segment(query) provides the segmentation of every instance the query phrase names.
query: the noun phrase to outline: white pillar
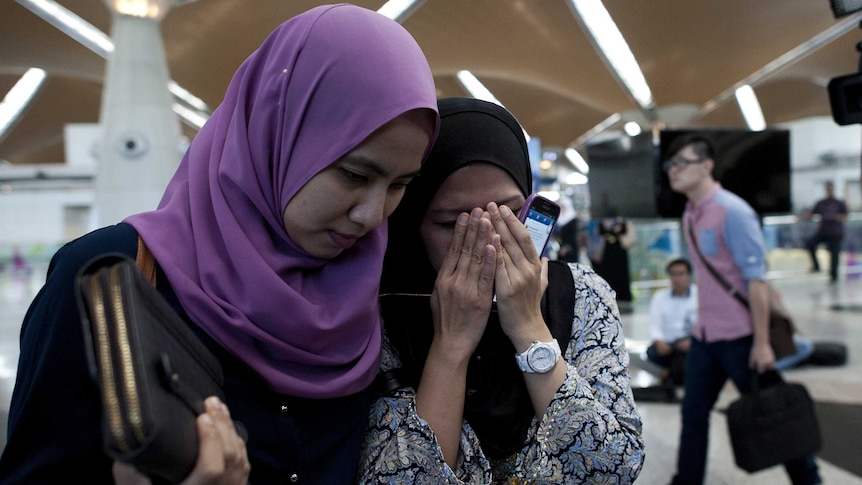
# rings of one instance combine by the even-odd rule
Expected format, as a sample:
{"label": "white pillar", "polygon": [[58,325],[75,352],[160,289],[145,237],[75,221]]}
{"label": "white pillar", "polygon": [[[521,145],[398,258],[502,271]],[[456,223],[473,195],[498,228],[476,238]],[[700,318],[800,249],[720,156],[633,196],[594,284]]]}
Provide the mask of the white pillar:
{"label": "white pillar", "polygon": [[169,0],[125,0],[139,8],[144,3],[144,8],[131,12],[141,16],[130,15],[123,7],[124,0],[112,0],[108,2],[113,15],[112,34],[115,48],[107,63],[100,118],[103,134],[100,145],[95,181],[94,214],[96,227],[113,224],[132,214],[156,208],[167,183],[175,171],[183,154],[179,153],[180,130],[179,121],[171,109],[172,99],[168,89],[169,75],[159,26],[159,22],[169,7]]}

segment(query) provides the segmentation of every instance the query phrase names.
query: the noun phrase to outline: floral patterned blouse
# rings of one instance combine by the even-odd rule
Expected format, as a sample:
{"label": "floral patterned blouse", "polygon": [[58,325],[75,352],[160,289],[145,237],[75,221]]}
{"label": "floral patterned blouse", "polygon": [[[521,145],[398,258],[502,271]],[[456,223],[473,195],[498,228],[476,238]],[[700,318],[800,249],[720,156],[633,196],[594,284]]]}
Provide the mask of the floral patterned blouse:
{"label": "floral patterned blouse", "polygon": [[[416,412],[415,391],[411,388],[402,388],[372,403],[368,429],[362,451],[358,479],[359,484],[565,484],[587,483],[610,484],[630,484],[638,477],[644,458],[641,419],[636,409],[629,383],[628,358],[614,294],[607,283],[587,266],[570,263],[575,283],[575,309],[571,340],[564,354],[568,369],[565,381],[556,394],[541,421],[534,419],[523,447],[519,453],[504,460],[490,461],[485,458],[476,435],[468,423],[464,423],[460,440],[460,453],[454,470],[447,465],[431,428]],[[386,341],[380,369],[384,372],[399,367],[400,361]]]}

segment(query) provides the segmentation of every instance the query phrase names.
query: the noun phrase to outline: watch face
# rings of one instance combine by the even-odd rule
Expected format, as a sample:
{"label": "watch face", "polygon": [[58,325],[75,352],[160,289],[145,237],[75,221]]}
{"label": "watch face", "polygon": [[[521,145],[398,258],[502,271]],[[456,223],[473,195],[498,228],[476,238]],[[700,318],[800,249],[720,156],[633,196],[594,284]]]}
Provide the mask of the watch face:
{"label": "watch face", "polygon": [[537,372],[542,373],[546,372],[552,368],[556,362],[557,358],[555,353],[549,345],[537,346],[529,355],[528,360],[529,365]]}

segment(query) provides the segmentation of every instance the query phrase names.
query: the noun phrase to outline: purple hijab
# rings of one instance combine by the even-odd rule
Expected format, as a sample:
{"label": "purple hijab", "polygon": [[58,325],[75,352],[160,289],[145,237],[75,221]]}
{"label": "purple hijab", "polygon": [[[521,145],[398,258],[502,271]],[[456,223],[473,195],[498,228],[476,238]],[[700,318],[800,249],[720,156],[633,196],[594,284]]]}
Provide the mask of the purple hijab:
{"label": "purple hijab", "polygon": [[387,235],[385,223],[333,260],[312,257],[292,242],[284,229],[282,215],[286,204],[313,176],[357,146],[376,129],[410,109],[423,108],[436,111],[435,87],[428,63],[414,39],[399,24],[371,10],[345,4],[316,7],[280,25],[235,73],[223,101],[190,145],[157,210],[129,217],[126,221],[135,227],[162,267],[188,315],[224,347],[255,370],[277,392],[300,397],[327,398],[348,395],[367,387],[378,370],[382,326],[377,297]]}

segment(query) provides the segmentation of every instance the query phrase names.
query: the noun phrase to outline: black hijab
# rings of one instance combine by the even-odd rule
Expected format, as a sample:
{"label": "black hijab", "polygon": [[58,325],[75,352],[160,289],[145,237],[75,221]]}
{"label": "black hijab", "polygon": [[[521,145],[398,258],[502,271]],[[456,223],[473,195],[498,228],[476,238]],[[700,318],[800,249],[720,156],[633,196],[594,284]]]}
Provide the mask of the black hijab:
{"label": "black hijab", "polygon": [[[389,221],[389,243],[385,259],[381,288],[381,307],[388,337],[402,360],[402,369],[381,375],[377,382],[377,390],[391,390],[405,385],[417,388],[433,335],[433,326],[429,296],[433,290],[436,273],[427,257],[420,235],[421,222],[433,197],[446,178],[463,166],[477,162],[490,163],[508,172],[526,198],[531,189],[531,171],[524,133],[514,116],[498,105],[471,98],[447,98],[438,101],[441,120],[439,135],[422,169],[422,175],[410,184],[404,199]],[[515,362],[515,349],[500,327],[498,315],[492,310],[485,332],[472,357],[468,369],[464,416],[476,432],[485,455],[492,459],[505,458],[519,451],[524,444],[534,412],[522,375]],[[568,267],[561,264],[549,267],[549,287],[543,299],[542,311],[552,333],[564,349],[569,339],[573,317],[574,296],[572,275]]]}
{"label": "black hijab", "polygon": [[512,114],[499,105],[473,98],[446,98],[438,100],[441,121],[439,134],[422,168],[422,174],[411,183],[401,203],[389,219],[389,235],[380,293],[412,293],[431,294],[437,274],[427,257],[420,235],[419,227],[430,203],[439,188],[449,175],[461,168],[475,162],[484,162],[500,167],[511,176],[525,197],[531,192],[532,182],[528,150],[523,130]]}

